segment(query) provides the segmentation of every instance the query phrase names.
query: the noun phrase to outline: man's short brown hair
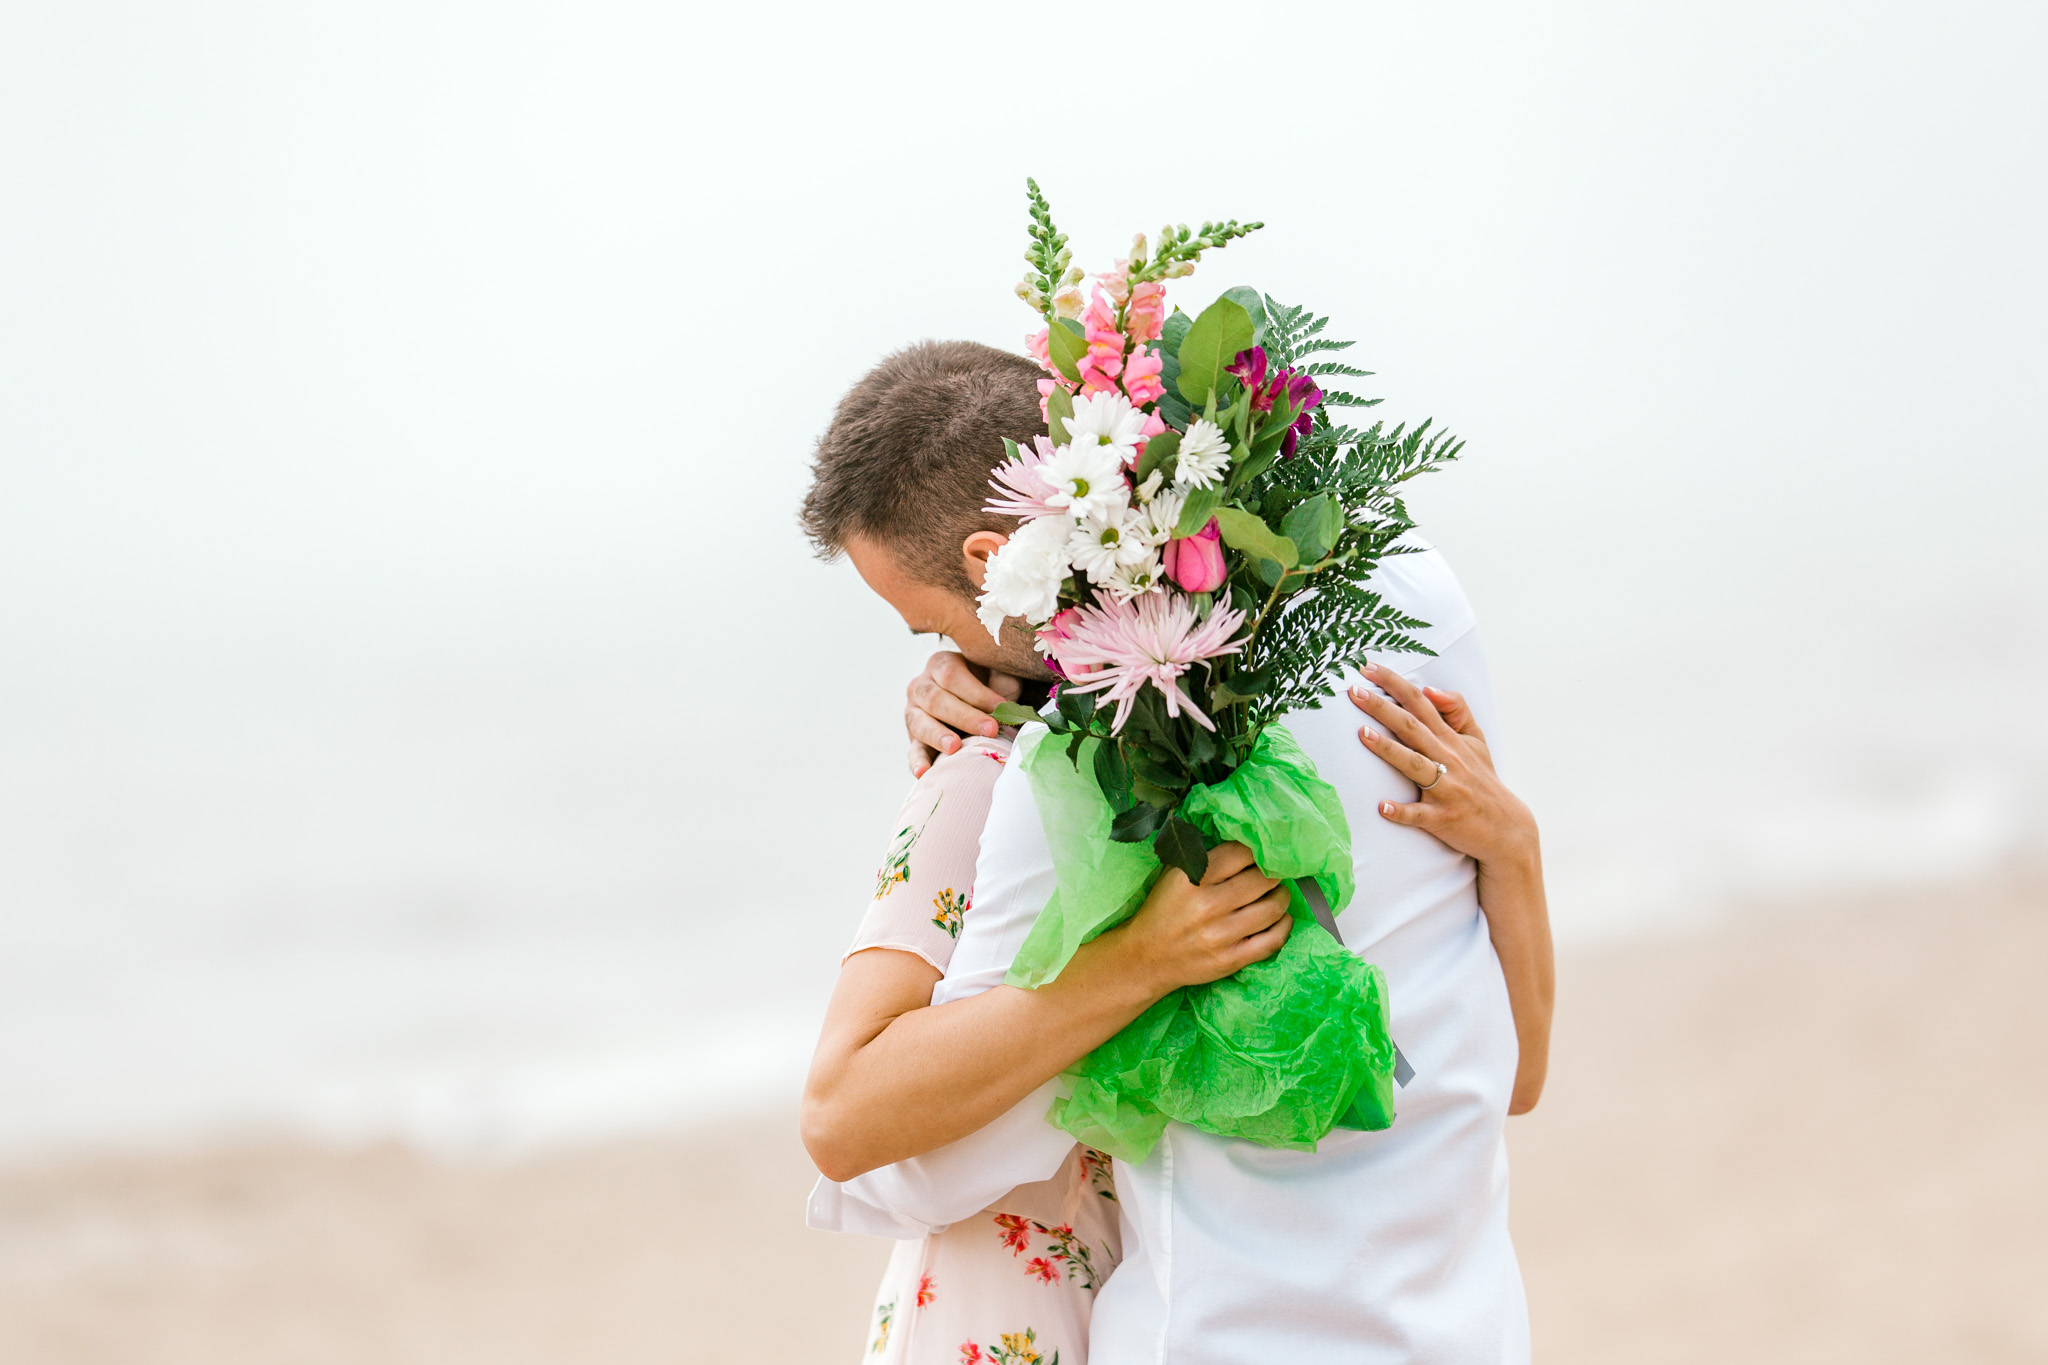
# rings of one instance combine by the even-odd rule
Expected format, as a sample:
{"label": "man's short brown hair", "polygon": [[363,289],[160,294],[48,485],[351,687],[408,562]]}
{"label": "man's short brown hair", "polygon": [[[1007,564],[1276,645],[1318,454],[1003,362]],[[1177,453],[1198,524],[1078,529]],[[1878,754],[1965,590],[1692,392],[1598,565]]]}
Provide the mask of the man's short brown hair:
{"label": "man's short brown hair", "polygon": [[1017,519],[984,511],[991,471],[1004,459],[1003,437],[1024,443],[1046,430],[1039,411],[1038,368],[1030,359],[973,342],[927,340],[888,356],[846,394],[818,444],[813,463],[813,482],[800,511],[801,524],[822,558],[834,559],[854,536],[886,542],[919,580],[971,596],[975,592],[963,568],[962,542],[976,530],[1013,531]]}

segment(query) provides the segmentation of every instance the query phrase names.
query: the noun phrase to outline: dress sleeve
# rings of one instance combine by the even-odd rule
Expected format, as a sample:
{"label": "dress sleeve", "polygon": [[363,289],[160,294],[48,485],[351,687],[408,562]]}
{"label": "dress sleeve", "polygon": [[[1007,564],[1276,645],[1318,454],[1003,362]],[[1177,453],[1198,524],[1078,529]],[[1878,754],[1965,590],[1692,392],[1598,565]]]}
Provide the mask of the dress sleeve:
{"label": "dress sleeve", "polygon": [[940,757],[912,789],[897,820],[898,829],[878,871],[873,898],[845,956],[873,948],[887,948],[914,953],[943,974],[971,904],[975,866],[995,784],[1009,755],[1009,740],[968,739],[957,752]]}

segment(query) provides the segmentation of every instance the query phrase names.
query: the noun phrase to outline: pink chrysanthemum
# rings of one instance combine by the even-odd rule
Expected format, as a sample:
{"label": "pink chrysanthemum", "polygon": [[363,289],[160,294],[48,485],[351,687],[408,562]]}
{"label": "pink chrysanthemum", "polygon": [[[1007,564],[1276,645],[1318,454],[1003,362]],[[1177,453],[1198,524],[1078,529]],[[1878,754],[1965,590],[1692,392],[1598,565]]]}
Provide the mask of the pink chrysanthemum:
{"label": "pink chrysanthemum", "polygon": [[1178,593],[1152,592],[1128,601],[1114,601],[1078,610],[1052,645],[1053,653],[1071,680],[1065,686],[1075,691],[1102,691],[1101,702],[1118,704],[1111,730],[1120,733],[1138,692],[1149,682],[1164,694],[1169,715],[1178,716],[1183,706],[1198,723],[1213,731],[1216,727],[1179,686],[1177,680],[1196,662],[1239,652],[1244,642],[1232,640],[1244,620],[1244,613],[1219,605],[1206,621],[1197,622],[1193,602]]}
{"label": "pink chrysanthemum", "polygon": [[989,485],[998,494],[985,504],[986,511],[1028,519],[1051,515],[1066,515],[1068,510],[1045,501],[1057,491],[1038,469],[1056,449],[1043,434],[1034,437],[1032,447],[1019,446],[1020,458],[1005,461],[993,470]]}

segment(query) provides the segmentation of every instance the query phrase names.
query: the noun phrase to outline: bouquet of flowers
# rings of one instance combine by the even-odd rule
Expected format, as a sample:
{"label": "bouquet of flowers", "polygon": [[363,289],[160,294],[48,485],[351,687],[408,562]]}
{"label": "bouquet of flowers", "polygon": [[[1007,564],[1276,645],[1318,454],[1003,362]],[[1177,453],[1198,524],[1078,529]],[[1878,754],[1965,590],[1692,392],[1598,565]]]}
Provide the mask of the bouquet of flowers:
{"label": "bouquet of flowers", "polygon": [[[1006,440],[988,508],[1024,520],[988,566],[978,610],[994,637],[1010,617],[1023,617],[1059,683],[1042,714],[1014,706],[1004,720],[1044,722],[1019,744],[1052,845],[1059,883],[1008,978],[1023,987],[1051,981],[1081,943],[1134,912],[1165,865],[1200,881],[1212,845],[1243,840],[1270,877],[1312,881],[1334,914],[1352,894],[1351,840],[1340,802],[1277,719],[1335,694],[1344,670],[1378,649],[1426,652],[1410,633],[1423,625],[1387,605],[1365,582],[1413,524],[1397,492],[1404,481],[1456,457],[1462,444],[1429,428],[1339,425],[1329,410],[1376,403],[1322,384],[1368,374],[1330,357],[1352,344],[1324,336],[1327,320],[1242,287],[1229,290],[1194,317],[1167,307],[1166,282],[1190,275],[1202,255],[1263,226],[1230,222],[1168,227],[1097,277],[1089,295],[1035,182],[1030,182],[1030,272],[1016,291],[1046,322],[1027,344],[1047,375],[1039,384],[1047,432],[1026,448]],[[1381,975],[1318,929],[1298,883],[1293,890],[1297,929],[1278,956],[1218,983],[1174,993],[1070,1071],[1053,1118],[1089,1144],[1132,1159],[1144,1156],[1169,1118],[1275,1146],[1310,1147],[1334,1127],[1382,1128],[1392,1121],[1392,1050]]]}

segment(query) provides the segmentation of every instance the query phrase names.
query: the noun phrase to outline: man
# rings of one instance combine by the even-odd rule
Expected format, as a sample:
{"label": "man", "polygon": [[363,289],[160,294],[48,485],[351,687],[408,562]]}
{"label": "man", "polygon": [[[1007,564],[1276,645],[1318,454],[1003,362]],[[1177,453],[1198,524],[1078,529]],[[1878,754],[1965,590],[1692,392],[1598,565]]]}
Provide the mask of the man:
{"label": "man", "polygon": [[[1417,785],[1354,739],[1349,715],[1335,708],[1291,714],[1285,722],[1343,800],[1353,833],[1359,891],[1337,925],[1344,941],[1388,975],[1395,1037],[1414,1071],[1387,1132],[1334,1132],[1312,1153],[1267,1149],[1173,1124],[1145,1162],[1117,1165],[1126,1258],[1096,1300],[1090,1348],[1096,1365],[1148,1362],[1515,1362],[1528,1358],[1526,1308],[1506,1222],[1507,1177],[1503,1133],[1517,1074],[1517,1039],[1501,965],[1478,901],[1475,863],[1425,832],[1381,817],[1384,808],[1414,809]],[[805,525],[825,553],[843,552],[912,627],[946,633],[975,663],[1024,677],[1044,675],[1019,621],[992,641],[973,616],[981,574],[1011,524],[980,509],[1001,436],[1024,441],[1039,427],[1034,366],[972,343],[927,343],[890,358],[848,395],[819,447]],[[926,1030],[927,1091],[910,1057],[882,1066],[888,1105],[841,1099],[806,1136],[814,1149],[867,1155],[820,1164],[843,1180],[814,1199],[814,1222],[906,1236],[968,1217],[1011,1186],[1048,1177],[1072,1143],[1043,1119],[1060,1063],[1041,1055],[1036,1070],[1006,1053],[1005,1086],[979,1092],[980,1127],[967,1136],[956,1090],[980,1042]],[[928,1015],[1030,995],[1000,983],[1055,879],[1028,780],[1012,769],[998,782],[976,872],[973,906]],[[1440,554],[1428,549],[1388,559],[1374,585],[1395,608],[1431,624],[1420,637],[1434,651],[1374,677],[1396,700],[1416,695],[1415,682],[1463,694],[1480,726],[1492,721],[1490,685],[1470,610]],[[947,1117],[921,1128],[918,1107],[927,1100]],[[1494,864],[1484,875],[1513,879],[1530,870]],[[1387,723],[1377,693],[1360,704]],[[987,1112],[1000,1097],[1022,1096],[999,1114]]]}

